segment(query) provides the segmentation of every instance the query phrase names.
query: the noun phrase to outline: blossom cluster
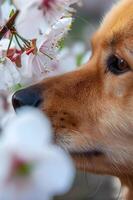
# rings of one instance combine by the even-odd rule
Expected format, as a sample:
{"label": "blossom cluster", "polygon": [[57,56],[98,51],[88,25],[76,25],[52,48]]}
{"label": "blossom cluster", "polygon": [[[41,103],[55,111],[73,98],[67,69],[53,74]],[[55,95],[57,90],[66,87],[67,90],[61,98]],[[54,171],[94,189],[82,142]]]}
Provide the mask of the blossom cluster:
{"label": "blossom cluster", "polygon": [[1,132],[0,144],[0,200],[50,200],[55,195],[63,194],[69,190],[74,180],[75,170],[70,156],[61,148],[54,144],[52,137],[52,128],[48,119],[38,110],[26,108],[24,110],[20,110],[16,117],[11,104],[11,96],[12,92],[42,80],[47,77],[59,74],[73,70],[79,65],[87,62],[90,56],[90,51],[85,55],[85,46],[80,42],[75,44],[72,48],[64,47],[64,38],[71,29],[73,21],[73,13],[75,12],[73,5],[79,2],[79,0],[0,0],[0,134]]}
{"label": "blossom cluster", "polygon": [[[70,69],[63,70],[62,67],[64,63],[61,62],[64,60],[64,55],[62,52],[61,47],[65,36],[71,28],[73,20],[73,14],[74,10],[72,6],[79,1],[77,0],[14,0],[10,1],[6,0],[4,2],[0,0],[0,23],[1,27],[0,34],[0,79],[1,79],[0,90],[11,91],[11,89],[14,89],[32,84],[43,79],[48,76],[64,72],[65,71],[69,71]],[[72,61],[72,57],[69,61],[74,63],[71,67],[72,69],[77,66],[75,62],[74,64],[75,55]],[[66,53],[66,59],[68,56]]]}
{"label": "blossom cluster", "polygon": [[0,147],[0,200],[46,200],[50,199],[55,195],[61,194],[69,190],[72,184],[74,178],[75,172],[70,156],[59,147],[55,145],[52,139],[52,128],[48,120],[40,111],[27,108],[19,112],[17,116],[12,112],[12,108],[10,103],[10,94],[15,91],[25,86],[36,83],[47,77],[66,72],[75,69],[77,64],[81,64],[81,58],[85,49],[81,43],[75,44],[72,49],[63,48],[63,39],[72,27],[74,10],[73,5],[79,1],[77,0],[0,0],[0,126],[1,130]]}
{"label": "blossom cluster", "polygon": [[37,110],[29,108],[25,108],[19,112],[17,116],[14,116],[6,128],[2,132],[0,143],[0,200],[50,200],[52,196],[62,194],[68,191],[72,185],[75,173],[74,167],[69,155],[63,150],[58,146],[53,143],[52,134],[52,129],[50,123],[46,117],[42,113]]}

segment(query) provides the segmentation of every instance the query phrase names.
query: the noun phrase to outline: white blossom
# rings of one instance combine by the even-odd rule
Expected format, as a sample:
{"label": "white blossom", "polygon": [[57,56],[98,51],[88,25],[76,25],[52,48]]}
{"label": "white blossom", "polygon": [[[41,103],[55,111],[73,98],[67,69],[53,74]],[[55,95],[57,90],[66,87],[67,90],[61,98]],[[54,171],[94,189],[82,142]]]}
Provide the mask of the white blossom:
{"label": "white blossom", "polygon": [[[19,7],[19,0],[14,0],[14,1],[16,5],[20,10],[20,14],[16,22],[16,27],[19,33],[28,39],[33,39],[37,37],[42,33],[44,34],[47,29],[52,25],[53,25],[58,22],[61,18],[70,16],[68,14],[71,9],[71,7],[70,6],[76,2],[78,1],[76,0],[31,0],[33,1],[24,0],[22,3],[22,0]],[[30,23],[33,21],[35,23]]]}
{"label": "white blossom", "polygon": [[38,40],[37,41],[36,47],[37,49],[35,53],[33,52],[31,52],[28,56],[25,51],[25,54],[24,52],[21,58],[22,67],[20,68],[20,72],[22,76],[29,79],[33,82],[43,79],[51,72],[56,71],[59,64],[59,60],[57,59],[58,55],[58,49],[59,44],[58,44],[63,38],[69,30],[71,26],[72,20],[72,18],[63,18],[65,19],[60,19],[52,28],[51,30],[50,30]]}
{"label": "white blossom", "polygon": [[19,83],[20,83],[21,78],[19,73],[17,69],[15,64],[13,62],[12,63],[10,59],[6,58],[1,58],[0,65],[0,90],[3,90],[8,91],[8,89],[9,89],[13,86]]}
{"label": "white blossom", "polygon": [[52,57],[54,56],[53,53],[54,52],[56,51],[58,46],[58,42],[60,42],[62,38],[63,39],[70,29],[72,24],[72,18],[62,18],[64,19],[60,19],[51,29],[45,36],[44,41],[38,46],[40,46],[39,48],[40,52],[45,53],[51,56]]}
{"label": "white blossom", "polygon": [[[67,15],[71,9],[71,5],[77,2],[77,0],[69,1],[71,0],[44,0],[46,1],[38,0],[39,1],[33,0],[34,1],[26,0],[14,0],[13,2],[20,11],[20,15],[17,19],[16,23],[16,27],[20,34],[26,38],[31,39],[35,38],[37,44],[33,47],[33,51],[31,51],[32,47],[27,51],[26,47],[24,52],[20,47],[20,45],[16,42],[14,38],[10,46],[9,52],[11,52],[11,56],[8,56],[8,58],[4,58],[4,62],[1,62],[1,66],[5,66],[0,68],[1,84],[0,89],[6,90],[17,84],[28,85],[40,81],[46,77],[69,71],[70,68],[74,69],[76,65],[75,58],[72,57],[72,55],[61,56],[62,53],[59,52],[59,43],[64,37],[70,29],[72,22],[72,18]],[[7,57],[7,50],[11,39],[5,38],[0,41],[0,51],[1,57]],[[7,9],[9,11],[14,7],[5,1],[4,5],[2,7],[6,12],[6,19],[8,15]],[[48,15],[55,19],[54,23],[50,23],[47,18]],[[56,12],[59,13],[60,17],[57,15],[58,20],[56,20]],[[7,61],[11,64],[7,68],[6,65]],[[49,12],[43,12],[46,11],[46,7],[49,7]],[[43,27],[45,29],[42,31],[39,27]],[[20,44],[23,45],[23,41],[20,41],[19,37]],[[69,64],[66,67],[66,62]],[[15,67],[19,65],[19,68]]]}
{"label": "white blossom", "polygon": [[27,109],[20,112],[7,126],[4,131],[1,139],[0,148],[0,200],[46,200],[51,199],[52,195],[62,194],[70,189],[72,184],[75,172],[74,169],[73,164],[70,158],[66,152],[59,147],[55,145],[52,141],[51,134],[52,130],[49,122],[46,117],[36,110]]}
{"label": "white blossom", "polygon": [[[9,44],[10,40],[7,38],[2,38],[4,39],[0,40],[0,57],[6,57],[7,53],[7,51]],[[15,52],[15,46],[14,42],[12,42],[10,47],[10,51],[14,52],[13,51]]]}

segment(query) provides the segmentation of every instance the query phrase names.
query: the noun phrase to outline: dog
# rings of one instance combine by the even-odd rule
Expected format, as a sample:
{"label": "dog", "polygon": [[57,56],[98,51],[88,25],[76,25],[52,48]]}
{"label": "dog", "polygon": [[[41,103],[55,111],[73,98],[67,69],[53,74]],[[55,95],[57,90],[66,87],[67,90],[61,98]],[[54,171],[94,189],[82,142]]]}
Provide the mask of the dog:
{"label": "dog", "polygon": [[92,49],[92,55],[88,63],[75,71],[58,76],[46,79],[35,85],[17,92],[13,96],[12,102],[15,109],[27,105],[38,107],[50,117],[54,131],[54,141],[66,150],[70,152],[75,162],[78,169],[83,170],[97,174],[107,174],[119,177],[122,185],[128,187],[127,194],[122,198],[125,200],[133,200],[133,0],[121,0],[115,4],[109,13],[105,17],[98,30],[91,39]]}

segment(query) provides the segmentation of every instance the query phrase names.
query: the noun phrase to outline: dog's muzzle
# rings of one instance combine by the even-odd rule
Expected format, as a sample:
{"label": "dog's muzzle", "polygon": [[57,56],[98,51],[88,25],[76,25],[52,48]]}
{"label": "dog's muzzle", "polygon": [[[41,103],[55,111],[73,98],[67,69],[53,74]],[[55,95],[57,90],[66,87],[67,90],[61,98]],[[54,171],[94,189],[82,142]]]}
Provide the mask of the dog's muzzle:
{"label": "dog's muzzle", "polygon": [[12,103],[15,110],[21,107],[26,106],[38,107],[42,101],[42,98],[41,93],[39,88],[36,88],[32,86],[31,87],[20,90],[15,93],[12,98]]}

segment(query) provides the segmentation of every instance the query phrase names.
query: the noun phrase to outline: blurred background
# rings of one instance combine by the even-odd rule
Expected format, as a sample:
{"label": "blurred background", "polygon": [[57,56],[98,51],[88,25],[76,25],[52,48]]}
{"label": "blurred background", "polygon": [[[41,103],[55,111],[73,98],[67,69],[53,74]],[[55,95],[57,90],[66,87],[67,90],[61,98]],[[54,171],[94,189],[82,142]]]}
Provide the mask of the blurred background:
{"label": "blurred background", "polygon": [[[76,7],[75,21],[74,22],[72,31],[69,33],[68,37],[65,41],[66,44],[71,47],[76,43],[78,42],[80,45],[80,47],[85,46],[86,51],[91,50],[90,47],[90,43],[89,41],[92,35],[96,30],[101,22],[106,13],[111,7],[116,0],[82,0],[82,4],[78,7]],[[57,197],[54,199],[59,200],[118,200],[120,196],[121,189],[119,180],[113,177],[105,176],[96,176],[88,173],[82,172],[77,172],[75,183],[71,191],[66,195],[62,197]]]}
{"label": "blurred background", "polygon": [[75,18],[72,30],[68,36],[68,39],[70,40],[67,40],[68,44],[73,44],[74,42],[81,41],[89,47],[89,40],[94,32],[96,31],[99,25],[102,21],[104,17],[107,12],[117,0],[81,0],[81,5],[77,6],[76,9]]}

